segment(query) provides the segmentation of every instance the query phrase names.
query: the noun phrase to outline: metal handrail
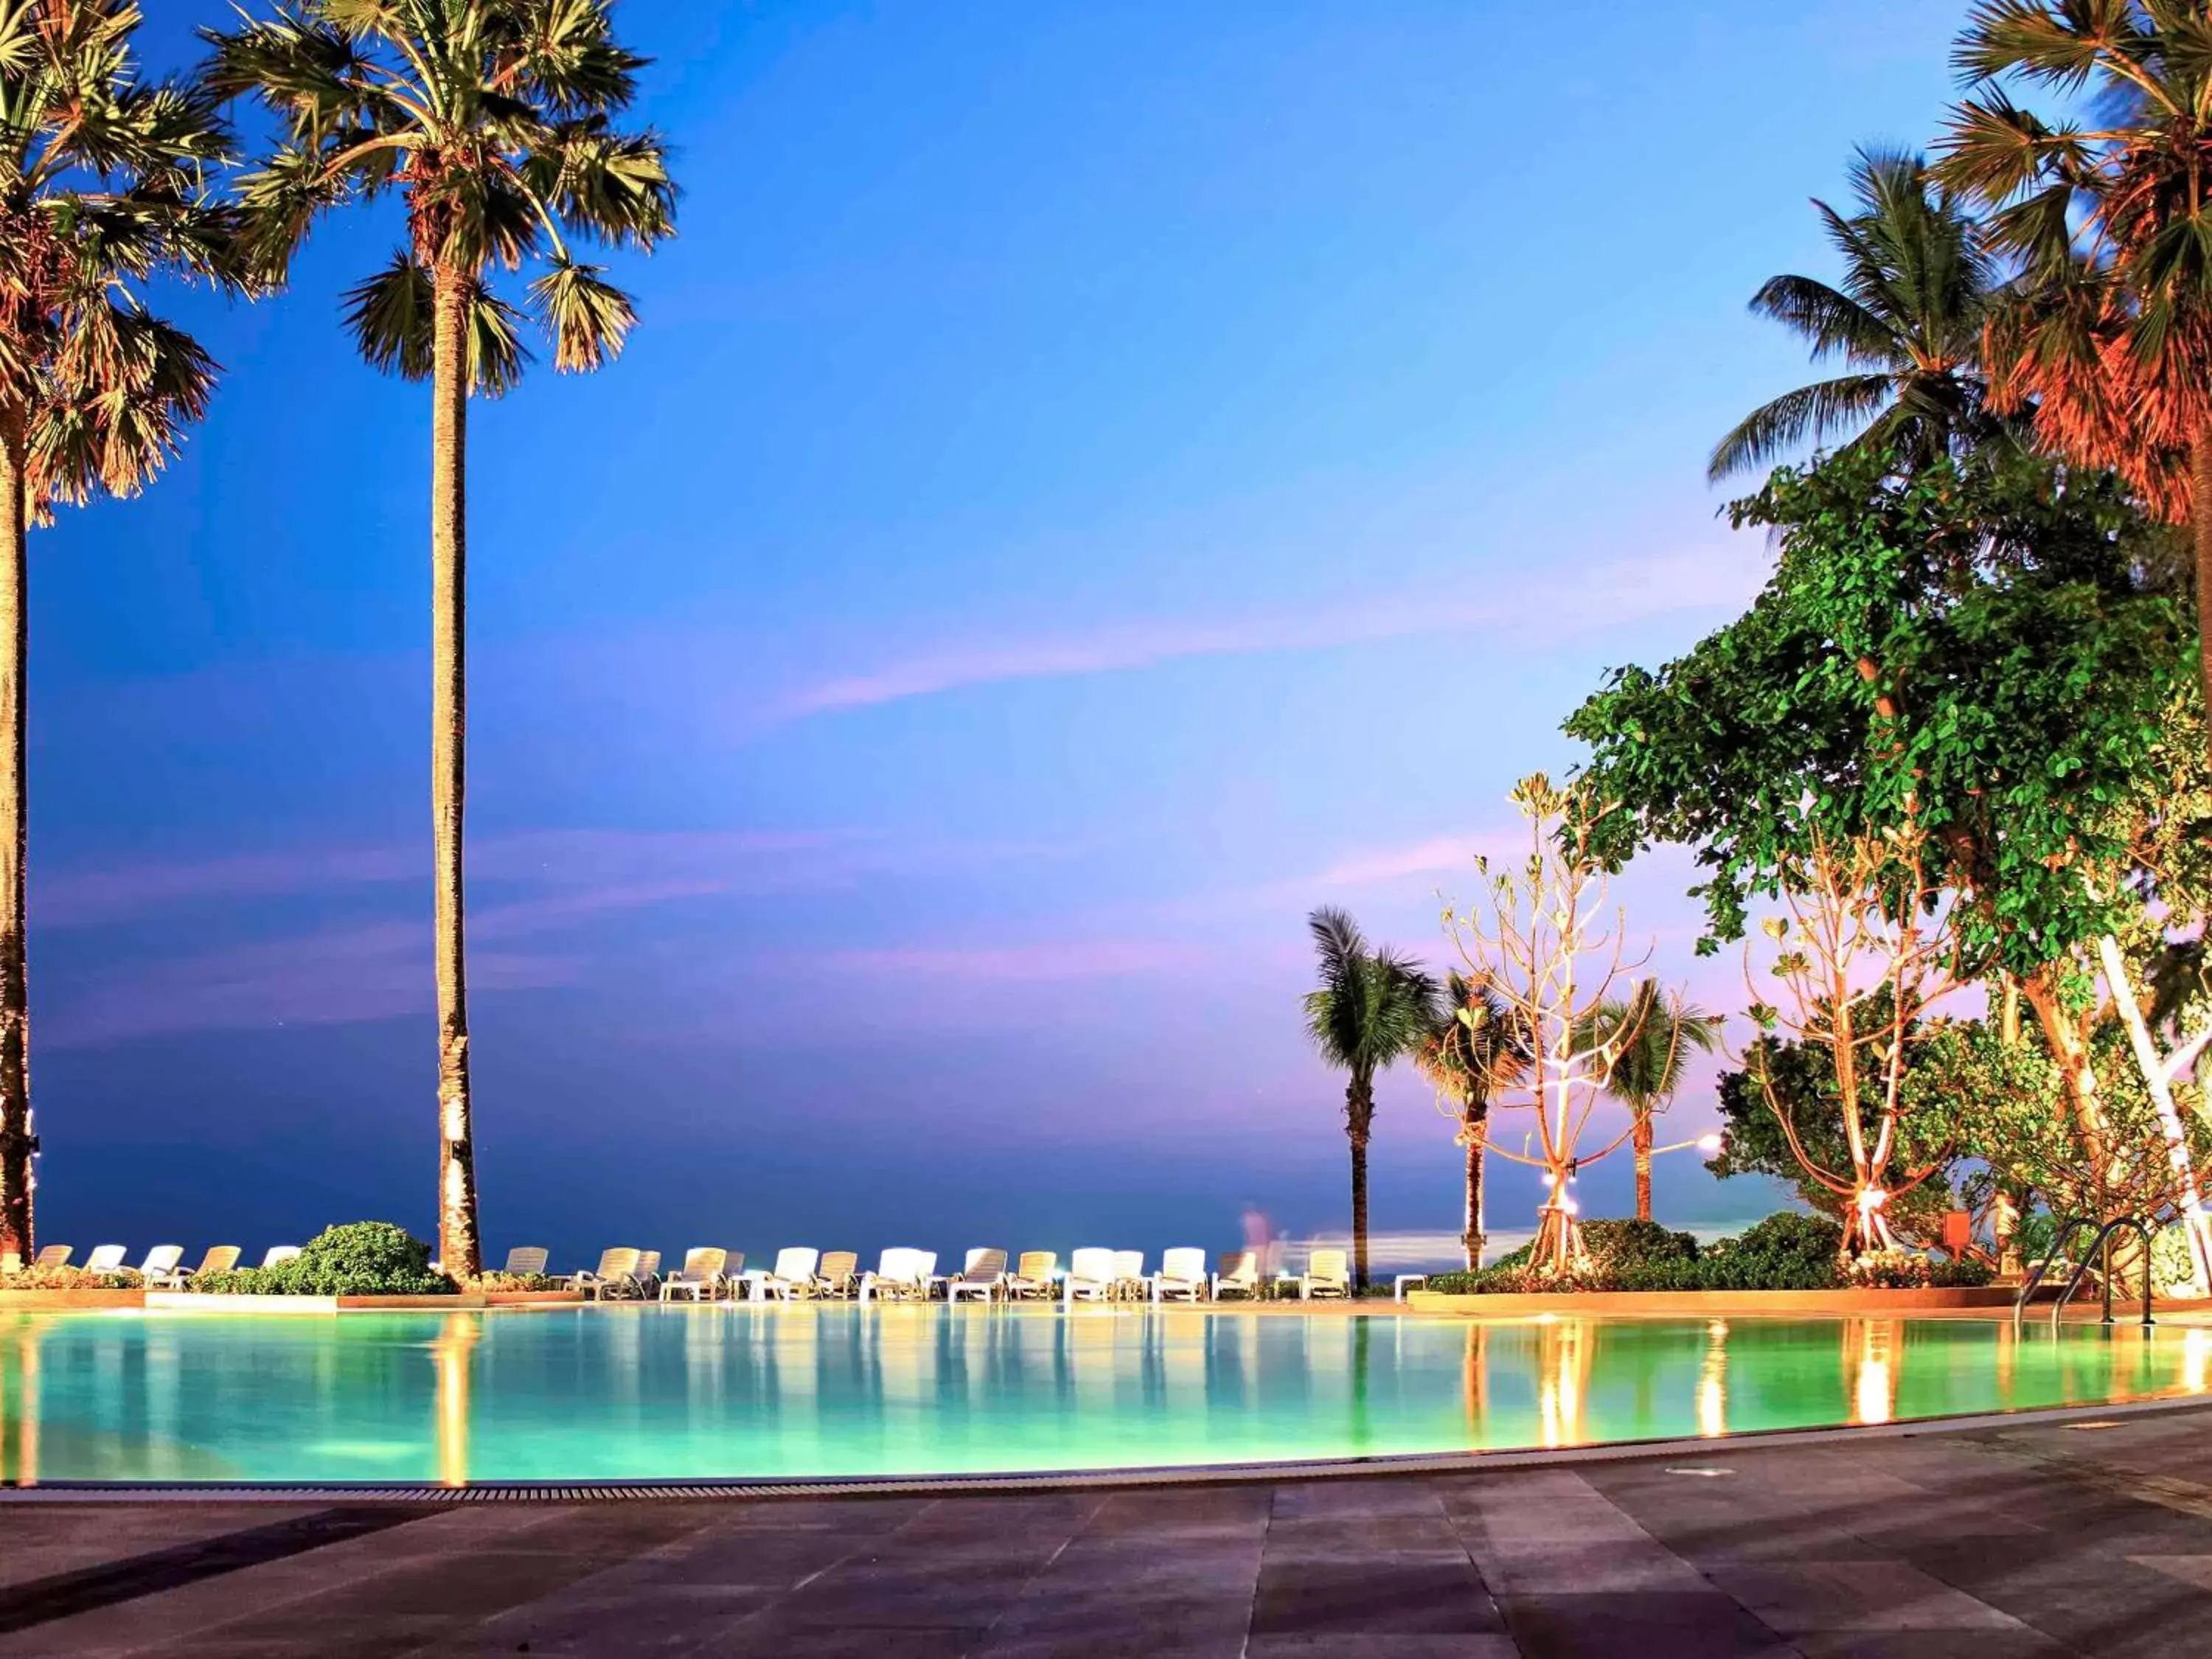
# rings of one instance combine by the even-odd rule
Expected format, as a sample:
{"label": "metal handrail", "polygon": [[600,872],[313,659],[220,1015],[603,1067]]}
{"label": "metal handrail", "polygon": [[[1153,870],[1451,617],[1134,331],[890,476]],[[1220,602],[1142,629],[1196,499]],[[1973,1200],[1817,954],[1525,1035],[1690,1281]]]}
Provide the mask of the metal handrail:
{"label": "metal handrail", "polygon": [[2063,1254],[2065,1244],[2075,1229],[2085,1227],[2094,1228],[2098,1224],[2092,1217],[2076,1215],[2063,1218],[2057,1224],[2043,1256],[2028,1276],[2015,1299],[2013,1310],[2013,1322],[2016,1331],[2021,1328],[2025,1307],[2039,1287],[2053,1261]]}
{"label": "metal handrail", "polygon": [[2152,1236],[2148,1223],[2139,1216],[2124,1216],[2106,1223],[2100,1228],[2081,1262],[2052,1307],[2051,1323],[2054,1333],[2057,1330],[2062,1313],[2101,1249],[2105,1252],[2105,1266],[2102,1274],[2102,1324],[2113,1325],[2110,1243],[2113,1232],[2132,1226],[2137,1232],[2143,1244],[2142,1326],[2148,1330],[2154,1323],[2152,1315]]}

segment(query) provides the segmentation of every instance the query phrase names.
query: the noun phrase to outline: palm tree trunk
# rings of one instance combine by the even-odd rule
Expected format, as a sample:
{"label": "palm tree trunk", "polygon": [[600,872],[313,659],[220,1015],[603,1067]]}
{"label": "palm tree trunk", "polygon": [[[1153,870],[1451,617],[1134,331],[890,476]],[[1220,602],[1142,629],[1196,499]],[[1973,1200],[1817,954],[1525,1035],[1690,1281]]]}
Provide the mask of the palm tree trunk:
{"label": "palm tree trunk", "polygon": [[482,1269],[477,1196],[473,1153],[465,961],[464,833],[465,782],[465,483],[466,408],[469,388],[467,292],[461,274],[441,267],[434,275],[432,522],[433,592],[433,792],[436,973],[439,1006],[440,1258],[446,1272],[471,1278]]}
{"label": "palm tree trunk", "polygon": [[2208,738],[2212,743],[2212,422],[2199,427],[2192,439],[2191,452],[2191,511],[2195,558],[2200,665]]}
{"label": "palm tree trunk", "polygon": [[1654,1135],[1654,1123],[1650,1112],[1639,1110],[1635,1113],[1632,1122],[1632,1145],[1635,1181],[1636,1219],[1647,1223],[1652,1219],[1652,1186],[1651,1178]]}
{"label": "palm tree trunk", "polygon": [[1467,1269],[1474,1272],[1480,1267],[1485,1240],[1484,1193],[1484,1140],[1480,1133],[1487,1108],[1470,1108],[1465,1115],[1465,1127],[1469,1137],[1467,1145],[1463,1246]]}
{"label": "palm tree trunk", "polygon": [[27,1060],[28,1036],[26,869],[27,848],[26,708],[27,647],[27,584],[25,438],[20,419],[0,428],[0,1252],[13,1252],[26,1264],[33,1256],[32,1155],[33,1151]]}
{"label": "palm tree trunk", "polygon": [[1364,1293],[1368,1282],[1369,1239],[1367,1152],[1372,1112],[1371,1086],[1355,1078],[1347,1089],[1347,1131],[1350,1142],[1354,1294]]}

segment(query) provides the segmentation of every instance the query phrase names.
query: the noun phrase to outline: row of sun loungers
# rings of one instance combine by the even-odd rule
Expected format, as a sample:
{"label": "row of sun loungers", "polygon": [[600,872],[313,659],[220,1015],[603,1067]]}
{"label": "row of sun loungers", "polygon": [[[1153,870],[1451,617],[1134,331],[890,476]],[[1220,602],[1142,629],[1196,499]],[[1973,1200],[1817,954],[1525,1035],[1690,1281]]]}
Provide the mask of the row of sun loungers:
{"label": "row of sun loungers", "polygon": [[[885,1249],[873,1271],[861,1272],[856,1253],[793,1247],[779,1252],[772,1270],[744,1270],[743,1253],[702,1246],[687,1253],[682,1269],[662,1275],[660,1253],[626,1248],[607,1249],[594,1269],[570,1275],[568,1285],[591,1300],[691,1299],[924,1301],[941,1294],[946,1302],[1019,1300],[1196,1302],[1260,1297],[1267,1287],[1256,1253],[1231,1252],[1210,1272],[1203,1249],[1182,1247],[1165,1251],[1159,1271],[1147,1273],[1143,1252],[1088,1248],[1075,1249],[1063,1274],[1055,1251],[1024,1252],[1010,1272],[1006,1251],[992,1249],[970,1249],[959,1273],[939,1277],[936,1253],[901,1247]],[[1345,1251],[1315,1250],[1304,1273],[1279,1275],[1271,1282],[1278,1291],[1308,1298],[1349,1296],[1349,1271]],[[543,1274],[547,1252],[530,1248],[512,1253],[506,1267],[510,1273]]]}
{"label": "row of sun loungers", "polygon": [[[105,1243],[95,1248],[79,1269],[85,1273],[135,1279],[149,1289],[181,1290],[200,1276],[228,1272],[236,1267],[242,1253],[239,1246],[224,1245],[209,1248],[196,1267],[183,1267],[184,1248],[171,1244],[155,1246],[137,1267],[128,1266],[126,1246]],[[31,1263],[31,1271],[56,1270],[70,1267],[74,1247],[62,1244],[40,1248]],[[301,1254],[298,1245],[271,1246],[259,1265],[266,1269]],[[21,1271],[21,1260],[11,1254],[0,1270]]]}

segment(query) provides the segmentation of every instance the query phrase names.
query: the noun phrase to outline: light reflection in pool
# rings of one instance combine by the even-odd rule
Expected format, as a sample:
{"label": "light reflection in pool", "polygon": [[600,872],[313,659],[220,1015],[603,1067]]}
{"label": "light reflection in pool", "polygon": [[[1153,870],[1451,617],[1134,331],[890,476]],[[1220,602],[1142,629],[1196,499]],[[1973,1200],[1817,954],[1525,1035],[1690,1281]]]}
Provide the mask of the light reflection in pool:
{"label": "light reflection in pool", "polygon": [[2212,1328],[2014,1330],[2005,1321],[1840,1319],[1493,1321],[1250,1311],[810,1306],[286,1316],[76,1313],[0,1316],[0,1476],[8,1480],[625,1480],[949,1473],[1232,1462],[1597,1443],[2116,1401],[2212,1389]]}

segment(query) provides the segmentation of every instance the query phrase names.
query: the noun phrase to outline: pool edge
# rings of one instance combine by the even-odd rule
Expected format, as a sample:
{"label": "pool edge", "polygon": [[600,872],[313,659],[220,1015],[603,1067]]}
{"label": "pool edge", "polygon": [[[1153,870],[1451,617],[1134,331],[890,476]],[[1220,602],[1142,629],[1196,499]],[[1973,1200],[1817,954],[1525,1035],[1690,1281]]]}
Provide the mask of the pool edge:
{"label": "pool edge", "polygon": [[1709,1460],[1730,1449],[1764,1450],[1865,1439],[1960,1433],[2172,1412],[2212,1411],[2212,1397],[2192,1395],[1899,1420],[1892,1423],[1743,1431],[1723,1436],[1609,1443],[1572,1447],[1416,1454],[1289,1462],[904,1477],[861,1476],[471,1483],[455,1487],[430,1483],[229,1483],[57,1481],[30,1486],[0,1484],[0,1504],[50,1503],[318,1504],[358,1503],[448,1506],[489,1503],[720,1502],[802,1499],[1014,1495],[1042,1492],[1232,1486],[1445,1474],[1680,1457]]}

